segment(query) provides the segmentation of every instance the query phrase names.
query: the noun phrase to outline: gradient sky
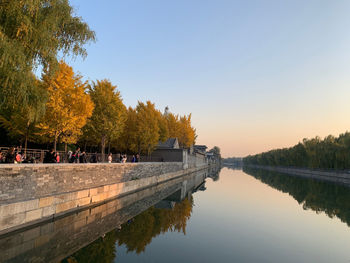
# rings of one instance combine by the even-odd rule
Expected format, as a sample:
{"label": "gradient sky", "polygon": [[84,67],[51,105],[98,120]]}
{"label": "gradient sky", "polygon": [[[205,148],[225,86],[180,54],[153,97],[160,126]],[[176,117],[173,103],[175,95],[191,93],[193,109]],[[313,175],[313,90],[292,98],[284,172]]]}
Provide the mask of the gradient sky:
{"label": "gradient sky", "polygon": [[127,106],[135,106],[138,101],[152,100],[160,110],[168,106],[172,112],[182,114],[192,113],[193,123],[197,130],[198,137],[197,144],[218,145],[222,150],[223,156],[243,156],[281,147],[292,146],[306,137],[337,135],[349,130],[350,124],[350,73],[350,1],[294,0],[239,0],[122,0],[70,0],[71,4],[76,8],[76,14],[82,17],[97,34],[97,42],[87,46],[88,54],[87,59],[65,60],[87,80],[92,80],[108,78],[118,87]]}

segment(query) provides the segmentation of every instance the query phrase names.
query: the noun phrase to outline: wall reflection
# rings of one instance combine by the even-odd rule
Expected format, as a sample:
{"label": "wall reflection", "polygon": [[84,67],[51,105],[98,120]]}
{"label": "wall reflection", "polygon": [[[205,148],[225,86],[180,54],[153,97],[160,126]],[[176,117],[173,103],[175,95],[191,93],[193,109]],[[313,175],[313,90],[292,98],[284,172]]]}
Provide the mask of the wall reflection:
{"label": "wall reflection", "polygon": [[128,252],[132,251],[138,254],[144,251],[147,245],[151,243],[153,238],[163,233],[170,231],[176,231],[186,234],[186,224],[191,215],[193,204],[193,199],[191,195],[190,199],[186,198],[181,203],[176,203],[174,207],[170,209],[151,207],[127,222],[121,225],[121,228],[113,230],[86,247],[80,250],[62,262],[112,262],[116,257],[117,252],[115,249],[116,242],[119,246],[124,245],[127,247]]}
{"label": "wall reflection", "polygon": [[326,182],[292,176],[276,172],[262,170],[254,168],[244,167],[243,171],[264,183],[282,192],[290,194],[305,210],[312,210],[318,213],[323,212],[331,218],[336,217],[350,226],[350,189],[346,186],[334,184]]}
{"label": "wall reflection", "polygon": [[46,223],[0,237],[0,262],[59,262],[63,259],[63,262],[111,262],[117,256],[114,248],[116,243],[125,245],[129,251],[142,252],[155,236],[170,231],[176,231],[186,234],[186,224],[191,215],[193,203],[192,193],[205,190],[205,179],[215,170],[203,170],[119,198],[98,206],[65,216]]}

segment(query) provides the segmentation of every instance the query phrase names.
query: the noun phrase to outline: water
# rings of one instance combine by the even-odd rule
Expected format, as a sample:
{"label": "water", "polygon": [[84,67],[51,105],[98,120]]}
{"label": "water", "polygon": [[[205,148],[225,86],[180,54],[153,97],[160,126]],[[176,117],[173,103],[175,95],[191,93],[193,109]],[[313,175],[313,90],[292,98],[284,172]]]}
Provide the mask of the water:
{"label": "water", "polygon": [[[86,212],[84,220],[92,224],[78,225],[81,215],[73,215],[69,218],[53,224],[50,236],[39,250],[33,252],[35,245],[21,254],[18,249],[12,252],[18,256],[9,258],[8,262],[23,262],[33,259],[35,253],[37,261],[49,262],[61,258],[63,262],[350,262],[350,188],[323,182],[304,179],[276,173],[250,169],[236,170],[224,168],[219,174],[209,173],[212,178],[205,178],[205,186],[201,183],[207,174],[200,174],[186,179],[186,184],[179,181],[162,188],[155,188],[144,193],[119,201],[118,205],[124,204],[124,208],[107,215],[104,209]],[[14,246],[19,247],[14,238],[8,237],[8,241]],[[40,233],[44,232],[46,225],[40,227]],[[22,234],[22,242],[28,234]],[[0,250],[4,248],[0,239]]]}

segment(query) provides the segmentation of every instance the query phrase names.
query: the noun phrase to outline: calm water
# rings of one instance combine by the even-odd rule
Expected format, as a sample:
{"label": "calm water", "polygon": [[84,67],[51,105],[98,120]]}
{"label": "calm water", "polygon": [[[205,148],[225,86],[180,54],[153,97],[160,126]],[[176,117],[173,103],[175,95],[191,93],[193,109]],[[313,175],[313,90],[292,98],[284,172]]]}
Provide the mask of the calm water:
{"label": "calm water", "polygon": [[[184,184],[174,185],[168,190],[160,190],[148,199],[121,210],[110,220],[99,221],[93,226],[86,225],[75,233],[71,231],[70,239],[72,248],[81,239],[81,249],[67,253],[63,262],[270,262],[350,262],[350,189],[342,186],[258,170],[247,169],[243,171],[223,168],[219,174],[205,180],[205,185],[200,185],[203,175],[188,181],[186,194],[183,192]],[[96,241],[84,245],[84,240],[88,240],[88,234]],[[51,247],[57,251],[56,240],[51,238]],[[74,219],[66,219],[62,224],[70,224]],[[164,200],[160,202],[153,198],[157,196]],[[112,224],[108,231],[103,228],[109,224]],[[100,234],[96,237],[92,237],[96,231]],[[59,233],[55,232],[54,236],[59,238]],[[171,192],[170,196],[164,199]]]}
{"label": "calm water", "polygon": [[[122,230],[111,232],[69,258],[73,262],[85,262],[89,258],[94,262],[350,262],[350,192],[348,188],[331,184],[287,176],[276,173],[252,170],[230,170],[224,167],[216,181],[206,178],[206,190],[194,193],[191,198],[176,204],[172,210],[151,208],[135,217],[132,221],[122,225]],[[104,257],[99,254],[103,250]],[[97,255],[93,259],[90,255]]]}

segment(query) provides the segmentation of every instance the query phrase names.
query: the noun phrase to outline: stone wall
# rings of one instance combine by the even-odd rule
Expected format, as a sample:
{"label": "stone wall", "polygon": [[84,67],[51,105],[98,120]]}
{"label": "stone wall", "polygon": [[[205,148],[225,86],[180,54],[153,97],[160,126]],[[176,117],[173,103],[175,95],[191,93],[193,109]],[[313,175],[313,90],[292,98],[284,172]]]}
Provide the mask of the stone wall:
{"label": "stone wall", "polygon": [[196,169],[192,169],[182,170],[183,163],[166,163],[108,164],[40,164],[0,165],[0,234],[1,234],[73,211],[114,198],[121,195],[129,193],[176,178],[195,171]]}
{"label": "stone wall", "polygon": [[101,205],[75,213],[69,215],[22,231],[18,233],[14,233],[0,238],[0,252],[1,250],[0,262],[58,262],[110,231],[119,227],[125,222],[171,194],[189,185],[196,187],[205,180],[207,170],[202,171],[181,177],[166,182],[113,200]]}

